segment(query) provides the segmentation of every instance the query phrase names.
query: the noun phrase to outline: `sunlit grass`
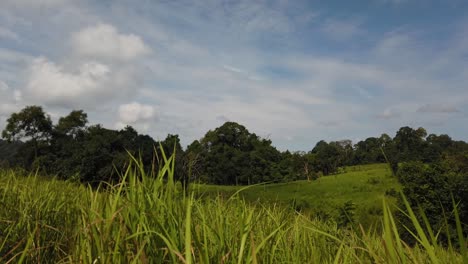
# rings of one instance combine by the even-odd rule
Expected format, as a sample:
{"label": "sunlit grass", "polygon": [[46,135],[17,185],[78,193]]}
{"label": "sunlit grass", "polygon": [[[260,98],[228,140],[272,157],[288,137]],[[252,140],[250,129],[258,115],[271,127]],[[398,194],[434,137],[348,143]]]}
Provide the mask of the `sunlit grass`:
{"label": "sunlit grass", "polygon": [[[263,203],[278,203],[290,207],[294,200],[301,208],[303,213],[322,214],[327,214],[332,218],[336,217],[339,213],[337,209],[347,202],[352,201],[356,206],[356,220],[367,228],[376,224],[380,224],[381,218],[383,214],[382,205],[382,199],[386,198],[390,204],[394,204],[397,198],[384,195],[389,190],[395,190],[396,195],[401,188],[396,178],[392,176],[387,164],[374,164],[349,167],[339,174],[322,177],[314,181],[298,181],[285,183],[258,185],[248,188],[239,194],[248,201],[254,202],[258,200]],[[198,185],[194,184],[192,188],[196,193],[200,193],[208,196],[219,195],[223,195],[228,197],[243,187],[237,186]]]}
{"label": "sunlit grass", "polygon": [[383,198],[382,233],[375,228],[340,229],[334,221],[323,221],[300,214],[287,207],[272,203],[248,203],[238,195],[226,197],[217,196],[210,199],[198,198],[193,192],[185,193],[172,182],[174,168],[173,157],[164,157],[166,164],[156,175],[146,175],[140,162],[134,158],[132,164],[122,175],[122,183],[113,186],[101,185],[97,191],[74,183],[46,179],[33,175],[25,176],[12,171],[0,171],[0,262],[11,263],[25,262],[30,263],[431,263],[463,263],[461,252],[457,247],[444,248],[435,241],[427,237],[428,231],[423,223],[417,223],[412,212],[408,214],[418,232],[414,234],[419,242],[414,246],[408,246],[400,238],[392,211]]}

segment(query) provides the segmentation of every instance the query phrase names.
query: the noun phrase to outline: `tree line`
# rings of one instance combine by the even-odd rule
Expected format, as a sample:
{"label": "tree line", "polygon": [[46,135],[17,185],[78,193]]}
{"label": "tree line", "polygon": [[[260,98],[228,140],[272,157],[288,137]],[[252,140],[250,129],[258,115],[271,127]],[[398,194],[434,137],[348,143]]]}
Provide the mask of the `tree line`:
{"label": "tree line", "polygon": [[468,152],[468,143],[461,141],[455,141],[447,135],[428,134],[424,128],[401,127],[393,138],[386,134],[376,137],[371,137],[353,144],[351,140],[344,140],[328,142],[321,140],[308,152],[280,151],[273,146],[271,140],[262,138],[248,131],[246,127],[234,122],[227,122],[218,128],[209,131],[199,140],[195,140],[185,149],[181,147],[179,136],[170,134],[162,141],[158,142],[149,136],[140,134],[130,126],[120,130],[107,129],[99,125],[88,125],[87,114],[82,110],[73,110],[66,116],[60,118],[54,125],[41,106],[28,106],[17,113],[11,114],[2,133],[4,141],[0,140],[0,162],[1,166],[20,167],[30,170],[40,169],[45,174],[54,175],[63,179],[75,179],[85,183],[95,184],[104,181],[118,181],[119,172],[125,169],[130,155],[141,158],[147,170],[156,169],[162,160],[161,146],[167,156],[175,151],[176,161],[176,178],[184,183],[193,180],[209,183],[225,185],[240,185],[267,182],[283,182],[297,180],[313,180],[321,176],[337,173],[344,166],[388,162],[396,174],[398,163],[416,161],[431,163]]}

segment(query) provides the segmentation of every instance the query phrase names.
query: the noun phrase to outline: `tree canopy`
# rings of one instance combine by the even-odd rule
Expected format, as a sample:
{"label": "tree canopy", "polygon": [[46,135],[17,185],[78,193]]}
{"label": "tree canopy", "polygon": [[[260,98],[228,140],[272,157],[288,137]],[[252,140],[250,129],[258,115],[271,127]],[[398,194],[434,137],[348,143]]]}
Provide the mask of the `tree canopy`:
{"label": "tree canopy", "polygon": [[305,152],[280,151],[273,146],[271,140],[262,138],[251,132],[244,126],[235,122],[227,122],[219,127],[209,131],[200,139],[193,142],[185,149],[181,146],[179,135],[170,134],[159,143],[149,136],[140,134],[132,127],[128,126],[121,130],[106,129],[100,125],[88,125],[88,115],[82,110],[74,110],[64,117],[60,117],[55,125],[40,106],[28,106],[17,113],[13,113],[8,119],[1,136],[7,140],[0,142],[0,164],[23,167],[27,169],[40,169],[45,173],[58,176],[64,179],[74,178],[91,183],[118,180],[119,172],[128,165],[129,154],[142,159],[145,169],[149,171],[157,167],[162,160],[162,151],[168,155],[175,153],[176,165],[176,178],[188,187],[188,182],[194,180],[208,183],[229,185],[300,180],[313,180],[320,176],[337,173],[344,166],[363,164],[389,162],[396,173],[399,162],[419,161],[428,163],[442,161],[447,157],[468,153],[468,144],[462,141],[454,141],[447,135],[428,134],[424,128],[401,127],[393,138],[384,133],[379,137],[370,137],[354,144],[348,139],[339,140],[330,142],[320,141],[309,151]]}

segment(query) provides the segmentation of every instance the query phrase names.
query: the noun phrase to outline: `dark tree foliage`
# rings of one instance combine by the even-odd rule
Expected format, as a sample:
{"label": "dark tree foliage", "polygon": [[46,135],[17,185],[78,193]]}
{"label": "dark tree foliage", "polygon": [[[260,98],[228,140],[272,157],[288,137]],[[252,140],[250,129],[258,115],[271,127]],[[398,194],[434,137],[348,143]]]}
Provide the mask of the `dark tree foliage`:
{"label": "dark tree foliage", "polygon": [[312,149],[311,153],[316,155],[315,157],[316,162],[315,165],[316,169],[320,170],[324,175],[328,175],[336,172],[339,166],[343,164],[341,163],[342,157],[341,149],[340,145],[335,142],[328,143],[322,140],[317,143],[316,146]]}
{"label": "dark tree foliage", "polygon": [[[456,230],[453,212],[454,208],[453,204],[452,197],[457,205],[457,209],[461,219],[465,235],[468,234],[468,207],[468,153],[447,157],[438,162],[427,164],[420,161],[414,161],[401,164],[397,175],[399,180],[403,186],[403,192],[407,200],[415,212],[423,211],[433,230],[441,231],[439,238],[444,242],[455,238]],[[398,217],[402,225],[409,227],[412,226],[409,219],[402,214]],[[414,242],[414,238],[407,232],[403,232],[404,239],[410,242]],[[449,223],[450,236],[447,235],[445,224]],[[405,208],[400,197],[400,207]],[[424,222],[420,214],[418,214],[420,222]]]}
{"label": "dark tree foliage", "polygon": [[0,167],[9,167],[13,166],[15,162],[15,158],[19,150],[23,144],[21,141],[10,142],[0,139]]}
{"label": "dark tree foliage", "polygon": [[398,160],[402,162],[406,161],[423,160],[423,154],[427,144],[425,140],[427,133],[425,129],[421,127],[415,130],[415,129],[408,127],[402,127],[396,134],[394,141],[395,146],[397,151]]}
{"label": "dark tree foliage", "polygon": [[271,145],[271,140],[262,139],[255,134],[250,132],[243,126],[234,122],[226,122],[224,125],[212,131],[208,131],[202,139],[191,144],[188,149],[188,152],[200,157],[201,178],[208,182],[218,184],[249,184],[261,182],[278,181],[282,180],[283,176],[278,168],[281,161],[281,153]]}
{"label": "dark tree foliage", "polygon": [[27,106],[18,113],[14,113],[8,118],[6,128],[2,132],[2,137],[6,139],[9,142],[23,140],[28,140],[30,141],[34,151],[34,158],[38,157],[39,148],[46,144],[50,137],[52,130],[52,123],[50,116],[46,115],[41,106]]}
{"label": "dark tree foliage", "polygon": [[35,106],[29,106],[19,112],[12,114],[2,135],[8,141],[2,141],[0,147],[0,160],[2,165],[17,166],[29,169],[40,169],[43,173],[57,176],[63,179],[75,179],[86,183],[97,184],[103,181],[113,182],[118,180],[121,172],[126,169],[130,158],[129,154],[142,161],[149,174],[153,168],[159,165],[153,154],[158,144],[150,136],[138,134],[136,130],[129,126],[119,131],[107,129],[99,125],[87,126],[87,114],[80,110],[75,110],[66,116],[59,119],[57,125],[53,126],[51,120],[43,111],[41,107]]}

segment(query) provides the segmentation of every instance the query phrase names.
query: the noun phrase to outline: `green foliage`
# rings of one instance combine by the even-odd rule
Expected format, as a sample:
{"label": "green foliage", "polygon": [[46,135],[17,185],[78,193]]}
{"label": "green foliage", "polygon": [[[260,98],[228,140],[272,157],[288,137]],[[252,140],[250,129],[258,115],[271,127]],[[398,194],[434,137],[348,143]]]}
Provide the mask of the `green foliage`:
{"label": "green foliage", "polygon": [[312,150],[312,154],[315,154],[315,163],[318,170],[322,171],[324,175],[328,175],[332,173],[335,173],[340,165],[340,149],[338,145],[332,142],[329,144],[323,140],[318,142]]}
{"label": "green foliage", "polygon": [[[33,163],[39,154],[39,149],[42,145],[47,144],[47,140],[50,138],[52,130],[52,123],[50,116],[46,115],[41,106],[27,106],[18,113],[14,113],[8,118],[6,127],[2,132],[2,137],[9,142],[23,140],[25,139],[30,140],[31,144],[21,146],[24,148],[28,146],[32,146],[34,156]],[[26,160],[28,164],[32,163]]]}
{"label": "green foliage", "polygon": [[347,200],[342,206],[338,208],[338,216],[337,223],[339,227],[346,227],[355,224],[356,221],[355,216],[356,205],[351,201],[353,200]]}
{"label": "green foliage", "polygon": [[35,141],[44,140],[49,138],[52,127],[52,123],[50,117],[45,114],[41,106],[27,106],[22,110],[18,113],[13,113],[7,120],[7,124],[6,128],[2,132],[2,137],[10,141],[15,141],[20,140],[25,138],[29,138]]}
{"label": "green foliage", "polygon": [[425,138],[427,135],[426,129],[422,128],[414,129],[406,126],[399,129],[395,136],[394,141],[400,162],[405,161],[421,160],[423,156],[423,150],[425,147],[426,141],[425,143]]}
{"label": "green foliage", "polygon": [[55,132],[60,133],[60,134],[70,136],[74,138],[78,136],[78,135],[82,133],[85,127],[88,122],[87,118],[87,114],[82,111],[84,110],[73,110],[68,116],[60,118],[56,127],[55,128]]}
{"label": "green foliage", "polygon": [[0,140],[0,168],[7,168],[11,166],[15,162],[15,158],[17,154],[23,143],[19,141],[15,142],[8,142],[1,139]]}
{"label": "green foliage", "polygon": [[[241,192],[240,194],[247,202],[256,203],[276,204],[292,208],[296,208],[304,214],[308,215],[312,218],[318,217],[322,219],[338,219],[339,215],[339,208],[343,206],[347,201],[352,200],[356,206],[355,215],[355,220],[366,228],[374,227],[378,226],[382,215],[381,206],[381,199],[385,197],[385,192],[391,187],[398,193],[401,187],[396,178],[392,177],[389,169],[386,164],[373,164],[347,167],[346,172],[326,177],[321,177],[314,181],[310,181],[304,180],[286,183],[266,184],[262,185],[252,186]],[[240,190],[243,187],[199,184],[195,184],[191,186],[198,194],[210,197],[216,197],[220,196],[227,197]],[[379,184],[369,184],[370,179],[377,178],[381,181]],[[392,204],[396,202],[396,197],[387,197],[388,203]]]}
{"label": "green foliage", "polygon": [[102,181],[117,181],[127,164],[126,157],[127,153],[142,157],[146,171],[157,169],[162,161],[161,152],[153,147],[160,144],[166,153],[170,155],[175,151],[176,163],[174,180],[181,181],[186,190],[190,181],[229,185],[243,185],[264,182],[285,182],[301,180],[316,180],[320,177],[339,173],[345,166],[387,162],[395,175],[399,163],[409,161],[438,162],[457,155],[468,150],[468,144],[461,141],[454,141],[446,135],[439,136],[432,134],[426,137],[426,131],[422,128],[414,129],[402,126],[393,139],[384,133],[378,138],[370,137],[353,145],[350,139],[330,142],[321,141],[309,152],[278,151],[269,140],[261,138],[236,122],[227,122],[220,127],[208,132],[202,139],[196,140],[184,150],[181,146],[179,136],[170,134],[163,141],[157,142],[147,135],[141,135],[130,126],[119,131],[104,128],[100,125],[87,126],[88,116],[83,110],[73,110],[66,116],[60,118],[55,126],[40,106],[29,106],[18,112],[11,115],[2,134],[10,143],[0,144],[0,166],[21,167],[32,171],[39,170],[44,174],[55,175],[63,179],[78,179],[84,182],[97,184]]}
{"label": "green foliage", "polygon": [[210,183],[229,185],[251,184],[260,182],[277,181],[281,180],[283,175],[279,171],[275,169],[277,165],[281,160],[280,152],[271,145],[271,141],[259,138],[258,136],[250,132],[243,126],[233,122],[226,122],[224,125],[212,131],[207,132],[205,136],[200,140],[200,144],[196,143],[189,150],[201,156],[200,163],[201,173],[206,181]]}
{"label": "green foliage", "polygon": [[314,220],[285,208],[272,204],[250,205],[236,195],[225,198],[203,199],[180,191],[172,182],[175,157],[163,155],[165,163],[155,175],[145,175],[142,161],[134,158],[118,184],[95,190],[67,182],[43,179],[37,176],[24,177],[12,171],[0,171],[0,261],[10,263],[179,263],[370,263],[462,263],[464,257],[453,248],[445,249],[431,240],[424,228],[424,223],[417,221],[415,215],[411,214],[410,219],[418,231],[414,235],[419,244],[410,248],[401,241],[390,207],[384,203],[383,234],[370,229],[359,232],[337,228],[336,222]]}
{"label": "green foliage", "polygon": [[[437,238],[444,243],[450,243],[450,240],[456,239],[455,234],[455,222],[446,222],[447,215],[452,216],[453,210],[457,210],[462,220],[462,230],[465,237],[468,233],[468,224],[465,219],[468,219],[468,174],[464,171],[467,166],[466,163],[458,164],[452,160],[448,160],[437,163],[427,164],[420,162],[409,162],[401,165],[398,172],[398,177],[403,187],[403,192],[405,196],[405,200],[414,211],[421,211],[421,218],[424,214],[425,219],[420,218],[421,222],[423,219],[432,229],[440,231],[445,230],[453,230],[450,232],[444,232]],[[457,207],[453,207],[452,197],[455,200]],[[410,234],[406,233],[403,238],[411,238]],[[401,219],[407,219],[402,211]],[[402,221],[403,225],[408,224]],[[399,204],[403,204],[402,200]]]}

